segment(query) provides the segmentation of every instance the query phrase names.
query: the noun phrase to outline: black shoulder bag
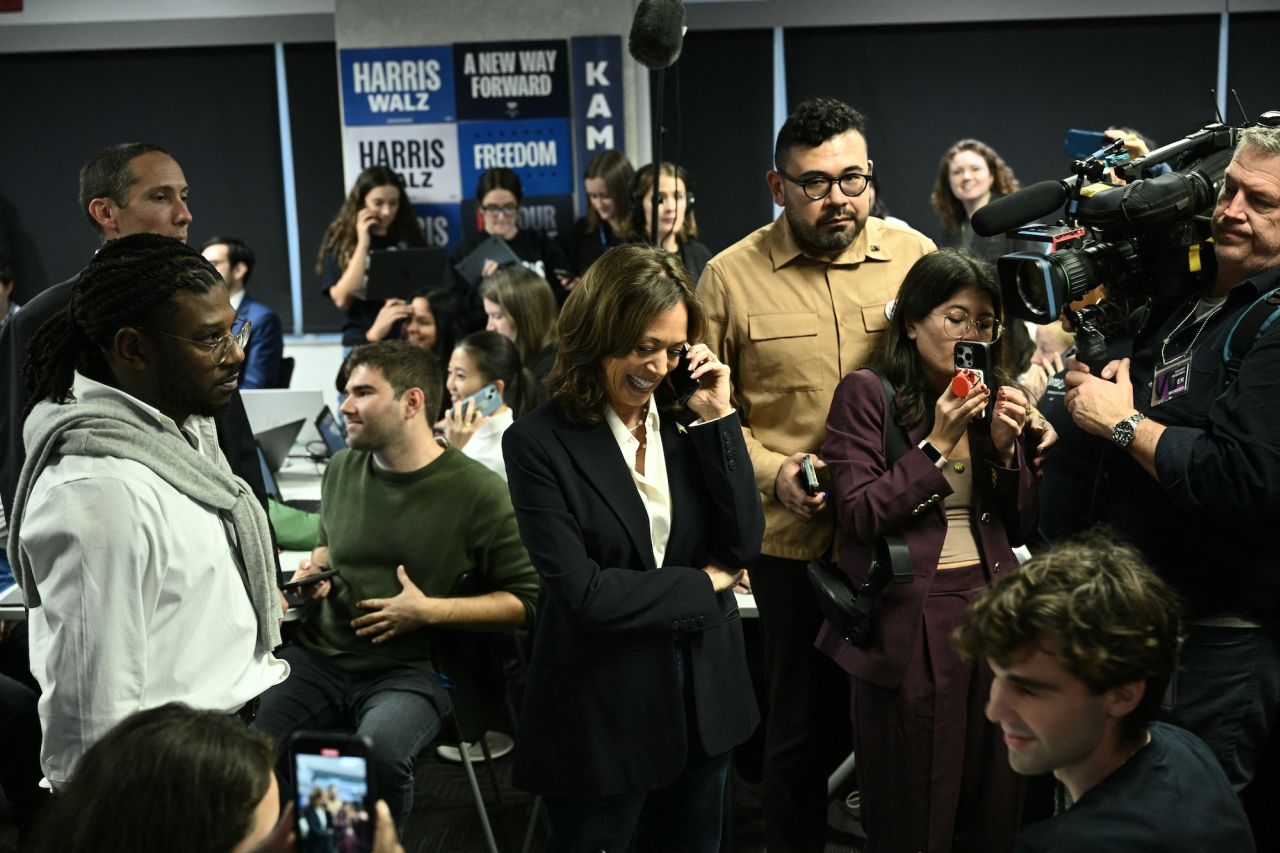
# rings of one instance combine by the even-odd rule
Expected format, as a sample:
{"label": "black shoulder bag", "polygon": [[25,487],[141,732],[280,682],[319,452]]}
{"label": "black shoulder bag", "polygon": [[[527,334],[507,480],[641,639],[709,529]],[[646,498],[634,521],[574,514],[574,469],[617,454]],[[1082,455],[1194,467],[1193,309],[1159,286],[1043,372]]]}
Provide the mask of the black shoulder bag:
{"label": "black shoulder bag", "polygon": [[[821,557],[809,561],[807,573],[823,614],[833,629],[852,645],[861,647],[867,645],[874,632],[873,606],[889,583],[911,583],[913,576],[909,552],[902,537],[886,535],[879,538],[874,545],[871,563],[865,579],[856,588],[842,570],[828,559]],[[883,383],[885,402],[885,457],[889,468],[907,451],[905,433],[896,423],[895,389],[886,376],[878,370],[872,369]]]}

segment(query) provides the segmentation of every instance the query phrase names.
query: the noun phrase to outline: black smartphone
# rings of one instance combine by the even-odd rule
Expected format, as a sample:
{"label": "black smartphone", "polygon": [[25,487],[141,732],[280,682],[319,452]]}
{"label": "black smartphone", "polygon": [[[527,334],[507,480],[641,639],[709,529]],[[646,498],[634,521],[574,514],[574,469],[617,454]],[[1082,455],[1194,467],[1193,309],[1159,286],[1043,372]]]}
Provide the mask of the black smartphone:
{"label": "black smartphone", "polygon": [[[352,733],[302,731],[295,734],[289,742],[295,788],[296,828],[299,850],[372,849],[376,799],[368,760],[372,746],[368,739]],[[343,841],[349,836],[354,836],[356,844],[344,846]]]}
{"label": "black smartphone", "polygon": [[801,461],[801,480],[807,494],[811,496],[818,494],[820,487],[819,481],[813,464],[811,455],[805,455]]}
{"label": "black smartphone", "polygon": [[685,406],[691,397],[700,388],[700,381],[692,377],[692,367],[689,348],[685,347],[675,366],[667,375],[678,406]]}
{"label": "black smartphone", "polygon": [[306,586],[312,585],[319,582],[336,576],[338,572],[332,569],[327,569],[303,577],[280,584],[279,588],[284,591],[294,591]]}
{"label": "black smartphone", "polygon": [[979,423],[989,424],[995,407],[997,388],[992,386],[994,379],[990,343],[978,341],[957,341],[954,350],[954,365],[957,371],[966,370],[977,375],[977,382],[987,384],[990,392],[987,404],[981,416],[977,419]]}

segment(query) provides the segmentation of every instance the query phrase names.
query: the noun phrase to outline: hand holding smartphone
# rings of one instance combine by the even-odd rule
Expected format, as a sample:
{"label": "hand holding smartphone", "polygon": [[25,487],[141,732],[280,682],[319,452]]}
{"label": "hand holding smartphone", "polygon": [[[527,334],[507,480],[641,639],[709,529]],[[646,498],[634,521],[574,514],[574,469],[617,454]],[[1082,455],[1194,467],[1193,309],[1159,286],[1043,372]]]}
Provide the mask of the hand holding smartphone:
{"label": "hand holding smartphone", "polygon": [[338,572],[332,569],[325,569],[304,576],[293,579],[280,585],[279,588],[284,591],[295,591],[305,587],[313,585],[336,576]]}
{"label": "hand holding smartphone", "polygon": [[460,420],[467,409],[466,403],[471,402],[474,411],[483,417],[489,417],[503,405],[502,393],[496,384],[491,383],[468,397],[460,401],[453,408],[455,419]]}
{"label": "hand holding smartphone", "polygon": [[959,341],[955,344],[954,355],[954,364],[957,374],[952,381],[952,393],[961,398],[966,397],[972,388],[979,384],[987,384],[990,392],[987,403],[980,416],[975,419],[980,424],[989,424],[995,407],[996,395],[990,387],[990,380],[994,378],[990,344],[979,341]]}
{"label": "hand holding smartphone", "polygon": [[801,480],[806,493],[811,496],[817,495],[820,490],[820,485],[813,462],[813,457],[810,455],[805,455],[801,460]]}
{"label": "hand holding smartphone", "polygon": [[667,375],[678,406],[685,406],[694,393],[700,388],[700,381],[692,376],[691,349],[686,344],[675,366]]}

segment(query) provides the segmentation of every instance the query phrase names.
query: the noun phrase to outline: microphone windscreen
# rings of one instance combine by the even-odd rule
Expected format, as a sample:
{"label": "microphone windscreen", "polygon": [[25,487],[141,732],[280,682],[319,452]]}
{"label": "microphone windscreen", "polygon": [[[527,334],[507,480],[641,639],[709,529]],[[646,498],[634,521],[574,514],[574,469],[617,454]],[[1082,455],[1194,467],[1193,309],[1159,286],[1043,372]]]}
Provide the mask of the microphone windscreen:
{"label": "microphone windscreen", "polygon": [[976,234],[986,237],[994,236],[1020,227],[1054,211],[1065,203],[1068,193],[1062,182],[1050,180],[1037,183],[995,200],[980,208],[972,217],[971,226]]}
{"label": "microphone windscreen", "polygon": [[628,42],[629,51],[633,58],[646,67],[655,70],[667,68],[676,62],[681,52],[685,15],[685,10],[681,0],[641,0],[635,14]]}

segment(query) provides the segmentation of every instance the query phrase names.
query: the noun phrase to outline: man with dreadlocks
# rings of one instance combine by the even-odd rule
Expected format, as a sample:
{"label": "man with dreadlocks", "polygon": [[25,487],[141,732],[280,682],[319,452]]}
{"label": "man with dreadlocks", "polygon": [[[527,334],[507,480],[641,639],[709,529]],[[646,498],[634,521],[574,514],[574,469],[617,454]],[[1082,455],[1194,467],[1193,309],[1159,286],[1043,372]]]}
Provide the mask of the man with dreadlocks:
{"label": "man with dreadlocks", "polygon": [[211,416],[226,408],[235,392],[250,327],[237,325],[224,282],[199,252],[170,237],[140,233],[107,242],[75,282],[69,302],[31,340],[25,374],[28,401],[23,431],[27,454],[14,500],[8,549],[29,613],[32,670],[41,684],[42,769],[55,788],[67,780],[79,756],[116,722],[141,709],[178,701],[251,719],[259,694],[288,676],[288,665],[274,657],[281,614],[268,520],[246,483],[233,475],[218,445]]}

